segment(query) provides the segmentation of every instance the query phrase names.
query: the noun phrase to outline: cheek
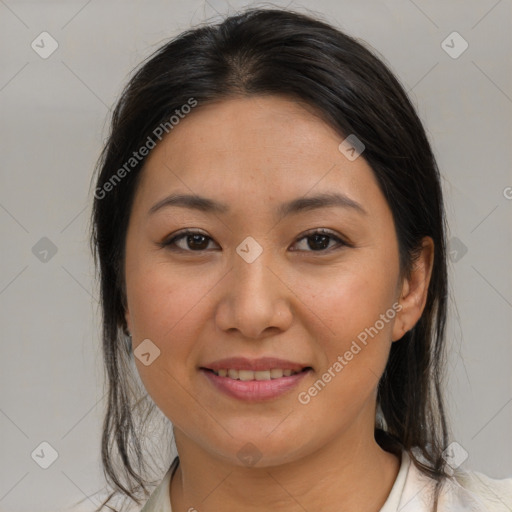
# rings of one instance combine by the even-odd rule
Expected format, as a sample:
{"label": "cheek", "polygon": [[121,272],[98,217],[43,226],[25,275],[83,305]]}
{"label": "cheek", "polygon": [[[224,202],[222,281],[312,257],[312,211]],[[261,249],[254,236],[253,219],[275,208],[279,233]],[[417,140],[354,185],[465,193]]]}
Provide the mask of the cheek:
{"label": "cheek", "polygon": [[[197,349],[194,343],[198,338],[206,320],[202,301],[212,285],[206,280],[198,278],[190,280],[185,273],[169,268],[169,265],[155,263],[134,271],[127,278],[127,286],[128,302],[134,328],[133,339],[139,343],[147,338],[157,346],[160,353],[147,367],[135,356],[137,370],[146,390],[156,404],[176,425],[180,425],[183,418],[183,411],[191,411],[190,394],[186,391],[191,375],[195,370],[193,366],[195,359],[194,354]],[[196,416],[201,413],[201,409],[194,411]]]}
{"label": "cheek", "polygon": [[[394,303],[395,277],[393,271],[370,265],[361,264],[350,271],[334,272],[328,277],[320,279],[303,280],[302,296],[308,299],[303,301],[313,314],[312,338],[317,342],[317,353],[321,354],[319,373],[322,379],[333,383],[327,385],[331,390],[331,400],[350,403],[359,395],[367,396],[377,384],[386,364],[391,344],[392,327],[396,317],[396,311],[392,307]],[[324,374],[329,371],[330,375]]]}
{"label": "cheek", "polygon": [[201,302],[207,294],[212,285],[211,278],[194,269],[190,269],[177,265],[173,265],[158,255],[150,254],[144,255],[134,254],[131,260],[127,259],[126,281],[128,301],[128,306],[134,329],[139,338],[148,338],[157,340],[161,343],[166,343],[170,340],[181,338],[182,331],[198,322],[196,317],[201,310]]}
{"label": "cheek", "polygon": [[[186,272],[182,272],[163,264],[154,261],[152,265],[133,266],[127,274],[127,288],[128,304],[133,330],[133,339],[138,343],[147,338],[159,348],[160,354],[150,366],[146,366],[137,359],[135,359],[139,373],[149,393],[155,398],[154,394],[162,394],[162,390],[177,387],[172,378],[184,379],[190,369],[187,365],[194,350],[194,341],[198,336],[206,321],[204,309],[204,299],[212,285],[208,280],[197,277],[191,280]],[[167,385],[163,386],[161,379],[165,379]],[[168,372],[167,376],[162,374]]]}
{"label": "cheek", "polygon": [[[341,341],[356,337],[361,332],[373,325],[392,306],[395,296],[395,284],[393,272],[372,270],[368,267],[362,265],[356,270],[345,269],[339,272],[333,271],[323,278],[302,276],[300,296],[304,297],[304,304],[308,307],[331,338],[339,339]],[[386,322],[384,328],[378,329],[388,332],[390,328],[391,322]]]}

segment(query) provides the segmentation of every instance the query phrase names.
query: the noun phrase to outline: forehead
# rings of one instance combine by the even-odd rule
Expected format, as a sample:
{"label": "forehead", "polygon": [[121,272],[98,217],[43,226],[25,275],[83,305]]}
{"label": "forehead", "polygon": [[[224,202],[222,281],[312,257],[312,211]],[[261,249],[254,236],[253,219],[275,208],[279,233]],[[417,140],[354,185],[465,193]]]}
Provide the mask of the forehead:
{"label": "forehead", "polygon": [[227,154],[255,158],[262,149],[266,149],[267,153],[259,153],[263,160],[272,150],[272,155],[289,155],[298,151],[304,154],[311,151],[313,142],[321,142],[324,147],[328,142],[327,137],[335,146],[340,136],[314,113],[311,108],[286,98],[274,96],[263,97],[257,96],[246,98],[235,98],[196,107],[191,113],[179,122],[165,138],[163,143],[154,151],[153,155],[178,146],[183,150],[194,147],[193,155],[180,151],[183,157]]}
{"label": "forehead", "polygon": [[318,116],[312,108],[287,98],[276,96],[257,96],[247,98],[235,98],[197,107],[187,116],[152,150],[145,163],[141,185],[143,191],[157,194],[176,186],[191,193],[218,192],[231,197],[256,197],[265,200],[271,195],[290,196],[304,195],[311,191],[339,190],[350,193],[362,200],[366,192],[379,193],[372,169],[362,157],[350,162],[337,148],[344,138]]}

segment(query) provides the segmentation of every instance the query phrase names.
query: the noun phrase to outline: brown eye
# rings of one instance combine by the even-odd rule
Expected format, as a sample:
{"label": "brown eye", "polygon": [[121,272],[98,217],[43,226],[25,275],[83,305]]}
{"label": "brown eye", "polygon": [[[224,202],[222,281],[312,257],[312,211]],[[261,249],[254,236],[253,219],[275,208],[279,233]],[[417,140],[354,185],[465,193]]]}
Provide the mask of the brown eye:
{"label": "brown eye", "polygon": [[298,243],[302,240],[307,240],[306,246],[299,250],[307,252],[326,252],[334,246],[329,247],[330,243],[334,241],[336,246],[348,246],[349,244],[345,243],[342,239],[335,235],[331,232],[326,230],[316,230],[305,235],[297,240]]}
{"label": "brown eye", "polygon": [[[160,246],[174,251],[195,252],[203,252],[207,250],[210,242],[214,242],[212,238],[200,232],[188,230],[183,232],[179,233],[168,240],[161,243]],[[292,249],[292,251],[313,252],[327,252],[337,247],[350,246],[349,244],[331,232],[326,230],[318,230],[308,233],[297,240],[296,244],[304,240],[308,241],[303,247],[298,249]]]}
{"label": "brown eye", "polygon": [[[208,236],[196,231],[185,231],[173,237],[169,240],[162,243],[161,246],[168,248],[171,250],[179,250],[191,252],[201,252],[207,249],[209,242],[213,240]],[[185,241],[180,245],[176,242],[181,242],[183,240]]]}

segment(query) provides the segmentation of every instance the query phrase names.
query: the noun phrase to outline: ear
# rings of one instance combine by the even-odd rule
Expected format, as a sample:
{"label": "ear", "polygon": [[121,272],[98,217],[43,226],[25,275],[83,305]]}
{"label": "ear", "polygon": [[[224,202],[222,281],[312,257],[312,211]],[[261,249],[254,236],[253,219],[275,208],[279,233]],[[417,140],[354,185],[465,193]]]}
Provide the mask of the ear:
{"label": "ear", "polygon": [[424,237],[422,241],[421,251],[413,265],[410,274],[403,279],[399,301],[401,308],[397,315],[393,328],[392,335],[392,341],[396,341],[402,338],[405,333],[413,328],[422,315],[427,299],[429,286],[434,260],[434,243],[431,237]]}

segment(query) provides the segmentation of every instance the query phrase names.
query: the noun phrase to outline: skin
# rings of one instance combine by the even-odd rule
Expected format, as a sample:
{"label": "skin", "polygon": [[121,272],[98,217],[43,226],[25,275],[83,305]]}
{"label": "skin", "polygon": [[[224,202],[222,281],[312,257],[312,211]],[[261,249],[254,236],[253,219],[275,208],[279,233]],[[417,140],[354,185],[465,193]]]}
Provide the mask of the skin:
{"label": "skin", "polygon": [[[308,108],[281,96],[236,98],[194,109],[149,155],[134,202],[127,231],[125,269],[127,297],[126,318],[135,349],[143,339],[149,339],[160,349],[160,356],[147,366],[135,359],[142,381],[154,401],[173,424],[180,463],[170,486],[172,511],[267,511],[274,507],[291,512],[308,510],[337,511],[378,511],[387,498],[398,473],[400,459],[380,448],[374,438],[377,383],[385,368],[391,345],[416,324],[424,308],[433,261],[433,240],[425,237],[422,252],[408,278],[400,276],[398,244],[391,212],[364,155],[351,162],[337,149],[343,138]],[[274,356],[314,367],[295,389],[270,401],[251,403],[226,396],[215,389],[197,368],[215,360],[233,356],[257,357]],[[402,308],[306,406],[298,402],[298,393],[309,389],[362,332],[397,302]],[[277,221],[274,210],[279,204],[300,197],[331,191],[341,192],[358,202],[367,213],[336,206],[300,212]],[[148,214],[154,204],[174,192],[199,194],[228,204],[230,211],[217,214],[173,206]],[[248,235],[256,239],[264,252],[250,264],[236,253],[236,248]],[[186,227],[210,237],[187,243],[186,237],[176,242],[181,251],[158,245]],[[327,238],[328,248],[315,251],[314,241],[304,235],[324,227],[352,246]],[[261,458],[254,466],[247,466],[236,454],[249,443]]]}

